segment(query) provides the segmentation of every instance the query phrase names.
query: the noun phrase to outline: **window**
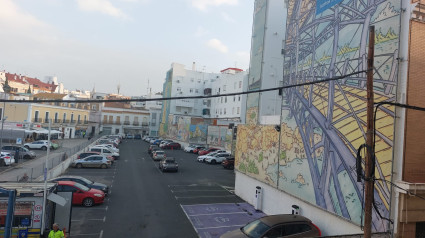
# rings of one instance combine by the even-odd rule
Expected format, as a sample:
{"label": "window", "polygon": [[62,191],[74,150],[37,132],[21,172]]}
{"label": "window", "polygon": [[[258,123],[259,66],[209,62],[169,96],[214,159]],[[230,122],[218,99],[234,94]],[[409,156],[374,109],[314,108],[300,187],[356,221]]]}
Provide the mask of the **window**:
{"label": "window", "polygon": [[84,122],[87,122],[87,115],[84,115]]}
{"label": "window", "polygon": [[241,96],[239,94],[238,99],[239,102],[241,100]]}
{"label": "window", "polygon": [[241,113],[240,112],[240,107],[237,107],[237,114]]}
{"label": "window", "polygon": [[236,99],[236,96],[233,96],[233,100],[235,103]]}
{"label": "window", "polygon": [[242,81],[239,81],[239,88],[243,87],[242,86]]}
{"label": "window", "polygon": [[189,93],[193,93],[194,90],[192,88],[189,90],[191,92]]}
{"label": "window", "polygon": [[224,108],[224,115],[226,115],[226,108]]}
{"label": "window", "polygon": [[201,79],[198,79],[197,82],[200,83],[201,83]]}
{"label": "window", "polygon": [[74,114],[71,114],[71,123],[74,122]]}
{"label": "window", "polygon": [[39,116],[39,111],[35,111],[34,122],[38,122]]}
{"label": "window", "polygon": [[58,114],[56,111],[54,118],[54,122],[57,123],[58,121]]}
{"label": "window", "polygon": [[64,113],[63,116],[63,122],[66,122],[66,113]]}
{"label": "window", "polygon": [[45,122],[48,123],[49,121],[49,112],[45,112]]}
{"label": "window", "polygon": [[223,103],[223,97],[221,97],[221,103]]}
{"label": "window", "polygon": [[78,122],[79,124],[81,120],[81,115],[78,115],[78,120],[77,118]]}
{"label": "window", "polygon": [[220,109],[220,115],[222,115],[222,109]]}
{"label": "window", "polygon": [[227,103],[227,95],[225,98],[225,103]]}
{"label": "window", "polygon": [[3,118],[3,108],[0,108],[0,120],[4,119]]}
{"label": "window", "polygon": [[179,86],[177,89],[177,92],[181,92],[181,88]]}
{"label": "window", "polygon": [[234,82],[234,88],[235,90],[237,86],[237,82]]}

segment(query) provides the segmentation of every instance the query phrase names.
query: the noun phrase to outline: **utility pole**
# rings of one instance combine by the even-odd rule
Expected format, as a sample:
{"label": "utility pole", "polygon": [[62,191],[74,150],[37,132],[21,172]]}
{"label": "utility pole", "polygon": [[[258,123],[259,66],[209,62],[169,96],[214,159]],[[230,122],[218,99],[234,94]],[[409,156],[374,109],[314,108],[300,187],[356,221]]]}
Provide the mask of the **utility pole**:
{"label": "utility pole", "polygon": [[367,66],[367,126],[366,141],[367,147],[365,159],[365,208],[364,231],[364,238],[371,238],[372,229],[372,204],[374,200],[374,184],[372,171],[374,171],[374,166],[373,159],[374,153],[373,149],[374,125],[374,102],[373,79],[374,56],[375,34],[375,27],[370,25],[369,30],[369,44]]}

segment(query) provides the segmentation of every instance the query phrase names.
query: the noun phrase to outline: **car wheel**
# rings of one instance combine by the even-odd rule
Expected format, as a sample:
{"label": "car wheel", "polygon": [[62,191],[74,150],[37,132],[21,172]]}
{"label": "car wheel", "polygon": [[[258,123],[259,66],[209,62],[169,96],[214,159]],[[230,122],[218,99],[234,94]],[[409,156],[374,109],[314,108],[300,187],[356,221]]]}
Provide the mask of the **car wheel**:
{"label": "car wheel", "polygon": [[216,164],[216,160],[212,160],[211,163],[212,164]]}
{"label": "car wheel", "polygon": [[25,154],[24,159],[30,159],[32,158],[28,155],[26,155]]}
{"label": "car wheel", "polygon": [[40,148],[44,151],[48,150],[47,149],[47,148],[48,147],[44,146]]}
{"label": "car wheel", "polygon": [[4,160],[2,160],[1,159],[0,164],[1,167],[6,166],[6,164]]}
{"label": "car wheel", "polygon": [[82,163],[81,165],[80,163],[76,165],[76,168],[82,168]]}
{"label": "car wheel", "polygon": [[228,167],[231,169],[234,169],[234,165],[232,165]]}
{"label": "car wheel", "polygon": [[106,169],[107,167],[107,165],[106,164],[102,164],[101,167],[102,169]]}
{"label": "car wheel", "polygon": [[83,201],[83,206],[88,207],[90,207],[94,205],[94,200],[91,198],[85,198]]}

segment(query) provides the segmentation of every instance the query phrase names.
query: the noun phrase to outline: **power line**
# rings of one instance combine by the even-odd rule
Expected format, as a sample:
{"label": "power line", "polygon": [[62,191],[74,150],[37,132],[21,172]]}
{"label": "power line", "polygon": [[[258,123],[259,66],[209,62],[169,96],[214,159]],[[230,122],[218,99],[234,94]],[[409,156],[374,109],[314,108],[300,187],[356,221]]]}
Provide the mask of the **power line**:
{"label": "power line", "polygon": [[204,96],[193,96],[171,97],[156,98],[136,99],[104,99],[72,100],[59,100],[55,99],[37,100],[34,99],[30,100],[10,100],[0,99],[0,102],[27,103],[44,103],[55,102],[78,103],[92,103],[115,102],[136,102],[159,101],[175,100],[184,99],[203,99],[220,97],[229,96],[233,96],[249,94],[266,92],[280,90],[296,87],[312,85],[321,83],[326,82],[338,80],[355,75],[367,72],[369,70],[362,70],[345,75],[309,82],[302,83],[271,88],[249,91],[232,93],[224,94],[220,94]]}

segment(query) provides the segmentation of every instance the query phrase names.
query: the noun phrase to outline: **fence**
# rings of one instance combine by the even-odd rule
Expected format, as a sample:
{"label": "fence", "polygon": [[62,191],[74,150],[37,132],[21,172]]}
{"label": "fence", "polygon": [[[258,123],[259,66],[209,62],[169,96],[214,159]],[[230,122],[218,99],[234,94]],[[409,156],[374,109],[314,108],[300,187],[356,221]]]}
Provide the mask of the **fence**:
{"label": "fence", "polygon": [[[65,171],[69,165],[72,161],[71,159],[74,159],[80,151],[84,151],[91,144],[98,139],[98,136],[71,148],[64,148],[62,144],[67,142],[60,140],[59,143],[61,150],[60,152],[56,152],[51,149],[47,163],[47,174],[46,172],[47,179],[54,177],[52,172],[48,172],[59,165],[61,166],[61,171]],[[36,178],[39,178],[44,175],[45,163],[46,162],[42,161],[44,162],[30,168],[19,168],[19,172],[16,176],[16,182],[30,182],[40,180]],[[67,161],[68,157],[70,160]]]}

